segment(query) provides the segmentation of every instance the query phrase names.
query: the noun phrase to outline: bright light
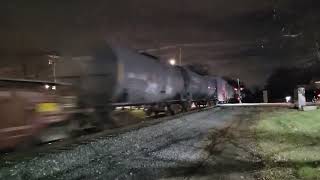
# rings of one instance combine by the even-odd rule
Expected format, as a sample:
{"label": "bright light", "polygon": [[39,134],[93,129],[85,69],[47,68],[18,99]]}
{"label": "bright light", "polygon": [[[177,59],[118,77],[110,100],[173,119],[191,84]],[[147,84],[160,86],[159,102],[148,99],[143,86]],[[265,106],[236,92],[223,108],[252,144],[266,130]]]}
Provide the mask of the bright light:
{"label": "bright light", "polygon": [[233,89],[236,91],[238,91],[238,89],[236,88]]}
{"label": "bright light", "polygon": [[320,97],[320,94],[316,95],[319,97]]}
{"label": "bright light", "polygon": [[240,88],[241,91],[245,90],[243,89],[245,88]]}
{"label": "bright light", "polygon": [[174,59],[170,59],[169,62],[170,65],[174,66],[176,64],[176,60]]}
{"label": "bright light", "polygon": [[285,97],[287,103],[291,101],[292,97],[290,96],[286,96],[288,97]]}
{"label": "bright light", "polygon": [[47,89],[51,88],[50,87],[50,85],[46,84],[45,87]]}
{"label": "bright light", "polygon": [[52,86],[52,90],[56,90],[56,86]]}
{"label": "bright light", "polygon": [[320,84],[320,81],[316,81],[315,84]]}

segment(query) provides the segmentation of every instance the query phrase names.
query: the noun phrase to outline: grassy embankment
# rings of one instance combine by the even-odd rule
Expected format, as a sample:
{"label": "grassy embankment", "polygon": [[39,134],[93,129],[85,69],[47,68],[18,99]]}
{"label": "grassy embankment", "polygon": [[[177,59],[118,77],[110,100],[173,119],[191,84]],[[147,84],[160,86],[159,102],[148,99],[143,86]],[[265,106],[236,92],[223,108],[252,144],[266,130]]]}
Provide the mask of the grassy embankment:
{"label": "grassy embankment", "polygon": [[306,112],[302,112],[295,110],[283,110],[270,113],[264,113],[260,115],[260,120],[254,128],[258,145],[262,158],[265,162],[266,166],[262,174],[265,179],[320,179],[320,110]]}

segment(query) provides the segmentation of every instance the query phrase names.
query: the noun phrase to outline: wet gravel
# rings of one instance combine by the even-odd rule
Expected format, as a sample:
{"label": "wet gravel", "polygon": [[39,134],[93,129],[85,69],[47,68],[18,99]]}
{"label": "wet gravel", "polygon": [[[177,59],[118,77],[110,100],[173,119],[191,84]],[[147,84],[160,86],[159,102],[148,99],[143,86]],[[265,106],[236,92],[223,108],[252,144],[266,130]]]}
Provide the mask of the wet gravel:
{"label": "wet gravel", "polygon": [[[79,145],[68,150],[54,153],[43,154],[0,169],[0,179],[120,179],[160,179],[183,178],[189,176],[185,172],[186,167],[190,173],[208,159],[209,153],[206,148],[210,142],[209,137],[210,133],[226,128],[232,124],[243,109],[225,108],[223,109],[213,109],[188,115],[172,120],[139,129],[129,131],[124,133],[96,139],[86,144]],[[183,173],[178,172],[184,169]]]}

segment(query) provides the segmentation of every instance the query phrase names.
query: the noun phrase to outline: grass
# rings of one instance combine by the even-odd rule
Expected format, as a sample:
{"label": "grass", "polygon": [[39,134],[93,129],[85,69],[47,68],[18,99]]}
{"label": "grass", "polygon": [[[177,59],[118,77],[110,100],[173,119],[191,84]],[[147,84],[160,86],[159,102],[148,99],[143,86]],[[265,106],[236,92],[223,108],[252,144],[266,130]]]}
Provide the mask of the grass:
{"label": "grass", "polygon": [[260,116],[261,121],[258,122],[254,128],[260,152],[262,157],[266,163],[266,169],[262,175],[267,179],[320,179],[320,110],[305,112],[294,110],[280,110],[278,111],[262,113]]}

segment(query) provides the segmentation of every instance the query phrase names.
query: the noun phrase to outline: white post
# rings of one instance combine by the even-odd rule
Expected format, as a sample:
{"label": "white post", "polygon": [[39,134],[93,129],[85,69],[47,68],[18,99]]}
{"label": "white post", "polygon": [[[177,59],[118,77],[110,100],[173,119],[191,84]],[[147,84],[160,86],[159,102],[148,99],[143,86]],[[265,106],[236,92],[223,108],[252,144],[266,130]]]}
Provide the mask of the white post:
{"label": "white post", "polygon": [[265,90],[263,92],[263,101],[264,103],[268,103],[268,92],[269,91]]}
{"label": "white post", "polygon": [[306,105],[305,88],[301,87],[297,89],[298,93],[297,91],[298,95],[298,108],[301,110],[303,107],[304,106]]}

